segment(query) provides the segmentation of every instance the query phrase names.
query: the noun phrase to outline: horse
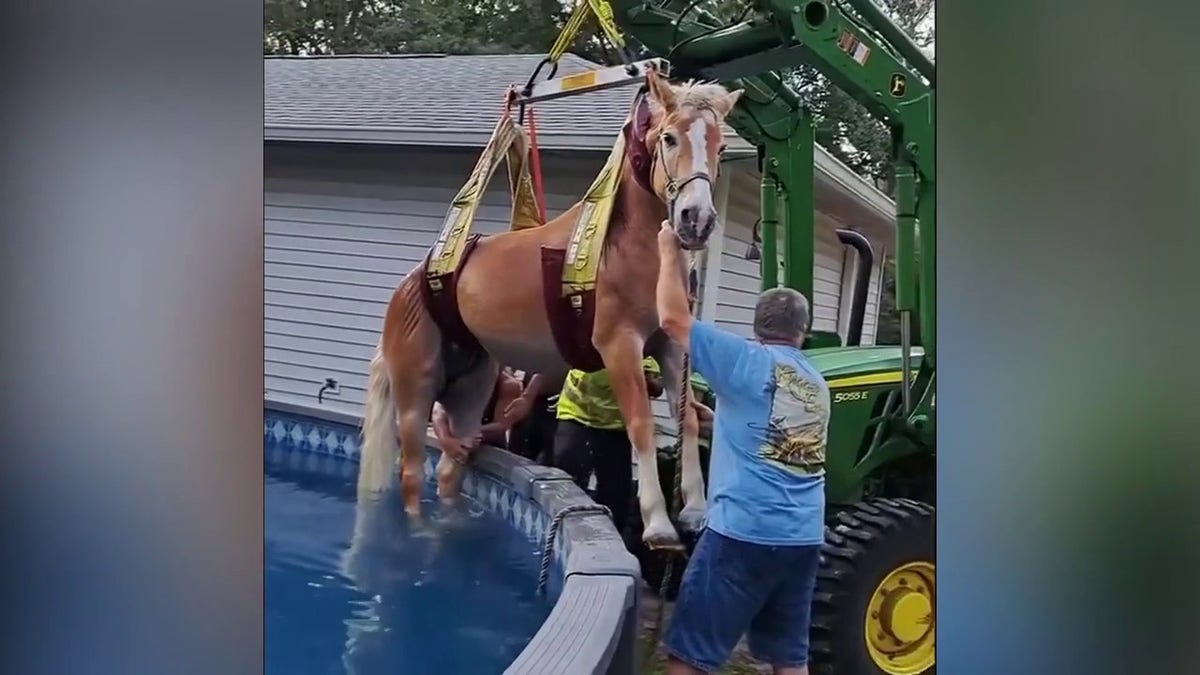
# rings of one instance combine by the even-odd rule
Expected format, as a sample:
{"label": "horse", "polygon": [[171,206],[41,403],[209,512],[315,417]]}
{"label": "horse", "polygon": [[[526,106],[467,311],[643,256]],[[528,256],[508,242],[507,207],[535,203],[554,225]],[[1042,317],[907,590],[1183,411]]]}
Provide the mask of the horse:
{"label": "horse", "polygon": [[[590,343],[606,368],[636,456],[644,544],[653,549],[681,549],[679,536],[669,517],[658,474],[653,417],[641,365],[646,354],[659,362],[673,411],[683,395],[690,403],[691,389],[683,384],[684,352],[660,330],[655,299],[659,260],[656,238],[662,224],[668,221],[687,250],[698,251],[706,246],[717,219],[712,193],[724,146],[721,124],[742,94],[716,83],[692,81],[676,84],[650,70],[643,88],[642,108],[625,127],[627,154],[597,272]],[[426,430],[435,400],[448,412],[454,435],[465,440],[475,436],[500,363],[559,381],[571,366],[556,345],[543,295],[542,248],[565,250],[584,200],[541,226],[482,236],[458,269],[456,295],[459,316],[486,354],[470,354],[447,341],[422,296],[423,264],[408,273],[398,284],[386,308],[380,340],[369,368],[358,485],[360,494],[382,491],[392,482],[399,449],[401,491],[407,514],[419,516]],[[698,450],[698,421],[689,404],[682,426],[682,489],[684,504],[678,520],[687,531],[698,530],[707,506]],[[462,466],[443,454],[436,469],[439,499],[454,500]]]}

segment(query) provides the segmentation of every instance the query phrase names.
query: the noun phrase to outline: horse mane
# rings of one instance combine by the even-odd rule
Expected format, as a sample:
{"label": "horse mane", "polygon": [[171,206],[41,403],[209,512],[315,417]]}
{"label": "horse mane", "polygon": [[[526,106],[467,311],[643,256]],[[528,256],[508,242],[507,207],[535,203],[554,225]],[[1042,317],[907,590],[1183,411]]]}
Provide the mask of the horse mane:
{"label": "horse mane", "polygon": [[723,101],[730,93],[724,86],[714,81],[689,80],[681,84],[673,85],[677,98],[677,105],[681,107],[688,106],[702,110],[717,111],[719,101]]}

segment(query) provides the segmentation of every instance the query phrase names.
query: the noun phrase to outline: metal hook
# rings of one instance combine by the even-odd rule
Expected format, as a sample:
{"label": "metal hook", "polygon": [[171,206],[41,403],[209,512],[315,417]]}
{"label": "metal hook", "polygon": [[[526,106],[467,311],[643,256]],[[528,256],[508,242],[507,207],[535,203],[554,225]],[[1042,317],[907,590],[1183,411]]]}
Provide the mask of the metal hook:
{"label": "metal hook", "polygon": [[[549,57],[545,57],[539,62],[521,90],[521,96],[526,97],[531,96],[533,85],[542,69],[548,64],[552,67],[546,79],[549,80],[554,78],[558,69],[558,61],[551,61]],[[525,109],[526,105],[523,101],[518,103],[518,114],[517,121],[518,125],[524,125]],[[515,92],[515,86],[512,90]]]}

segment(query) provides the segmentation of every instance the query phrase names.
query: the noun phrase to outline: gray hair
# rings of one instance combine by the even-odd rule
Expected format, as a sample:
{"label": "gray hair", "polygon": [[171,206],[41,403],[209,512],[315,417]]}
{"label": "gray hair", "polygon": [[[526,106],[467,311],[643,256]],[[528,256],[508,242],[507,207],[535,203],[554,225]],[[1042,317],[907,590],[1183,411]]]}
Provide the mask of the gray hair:
{"label": "gray hair", "polygon": [[809,326],[810,314],[808,301],[801,293],[791,288],[781,287],[766,290],[760,294],[755,307],[753,323],[753,330],[756,337],[763,341],[786,342],[798,345],[802,342],[804,335]]}

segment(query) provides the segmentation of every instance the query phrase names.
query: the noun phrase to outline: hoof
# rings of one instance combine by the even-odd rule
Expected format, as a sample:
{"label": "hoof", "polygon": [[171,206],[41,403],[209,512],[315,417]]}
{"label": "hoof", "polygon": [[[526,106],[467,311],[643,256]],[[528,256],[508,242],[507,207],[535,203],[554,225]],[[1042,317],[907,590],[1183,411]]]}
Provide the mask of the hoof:
{"label": "hoof", "polygon": [[653,522],[644,529],[642,539],[644,544],[651,550],[664,550],[683,551],[684,547],[675,529],[666,521]]}
{"label": "hoof", "polygon": [[701,505],[695,506],[686,506],[680,512],[678,518],[679,524],[684,531],[690,533],[695,533],[700,532],[703,528],[706,515],[706,505]]}

